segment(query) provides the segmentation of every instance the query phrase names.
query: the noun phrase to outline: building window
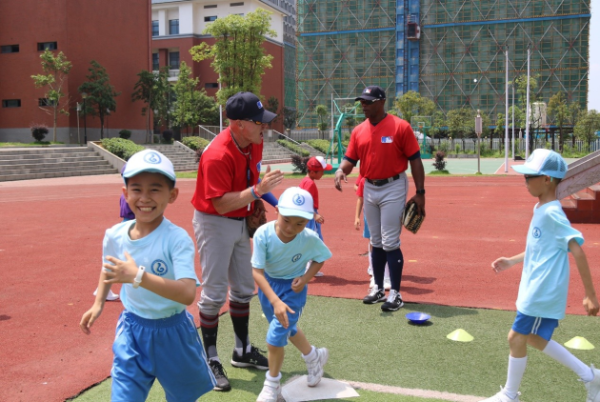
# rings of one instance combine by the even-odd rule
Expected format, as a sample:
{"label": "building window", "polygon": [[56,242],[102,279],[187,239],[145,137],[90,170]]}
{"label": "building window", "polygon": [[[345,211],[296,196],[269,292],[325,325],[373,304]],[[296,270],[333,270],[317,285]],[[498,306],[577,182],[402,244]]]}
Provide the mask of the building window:
{"label": "building window", "polygon": [[206,89],[217,88],[219,87],[219,84],[217,83],[206,83],[205,86]]}
{"label": "building window", "polygon": [[208,9],[217,8],[217,5],[206,5],[205,4],[204,9]]}
{"label": "building window", "polygon": [[2,107],[5,108],[16,108],[21,107],[21,100],[19,99],[9,99],[5,100],[2,100]]}
{"label": "building window", "polygon": [[152,20],[152,36],[159,36],[159,24],[158,20],[154,20],[153,22]]}
{"label": "building window", "polygon": [[159,62],[159,54],[157,53],[153,53],[152,56],[152,70],[156,71],[159,70],[160,67]]}
{"label": "building window", "polygon": [[50,98],[39,98],[38,101],[38,105],[41,107],[52,107],[56,104],[55,103],[54,101],[49,99]]}
{"label": "building window", "polygon": [[180,61],[180,53],[178,52],[170,52],[169,55],[169,69],[179,69]]}
{"label": "building window", "polygon": [[179,34],[179,19],[175,19],[173,20],[169,20],[169,33],[170,35],[174,35]]}
{"label": "building window", "polygon": [[205,16],[204,19],[205,22],[211,22],[216,20],[217,18],[217,16]]}
{"label": "building window", "polygon": [[233,7],[244,6],[244,2],[238,2],[234,3],[230,3],[230,7]]}
{"label": "building window", "polygon": [[42,42],[37,44],[38,50],[38,51],[53,50],[57,50],[57,42]]}
{"label": "building window", "polygon": [[18,53],[19,51],[19,46],[18,44],[16,45],[7,45],[1,46],[1,53]]}

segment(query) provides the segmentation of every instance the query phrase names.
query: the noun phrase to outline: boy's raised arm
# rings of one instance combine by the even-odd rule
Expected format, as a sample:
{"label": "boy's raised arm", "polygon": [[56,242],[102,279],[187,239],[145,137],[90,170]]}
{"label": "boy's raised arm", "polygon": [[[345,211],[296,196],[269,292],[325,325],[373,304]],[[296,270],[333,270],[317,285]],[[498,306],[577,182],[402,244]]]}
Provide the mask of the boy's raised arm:
{"label": "boy's raised arm", "polygon": [[575,259],[577,267],[585,289],[585,297],[583,301],[583,306],[589,316],[596,316],[600,308],[595,291],[587,259],[583,250],[576,240],[572,238],[569,242],[568,246]]}

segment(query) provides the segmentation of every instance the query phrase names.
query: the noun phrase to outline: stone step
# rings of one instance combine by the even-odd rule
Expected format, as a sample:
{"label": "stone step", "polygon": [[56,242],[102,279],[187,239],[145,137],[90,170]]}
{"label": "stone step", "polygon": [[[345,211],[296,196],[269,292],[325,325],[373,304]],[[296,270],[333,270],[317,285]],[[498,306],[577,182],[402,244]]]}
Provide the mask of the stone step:
{"label": "stone step", "polygon": [[0,160],[16,160],[39,159],[48,159],[64,157],[80,157],[92,155],[98,155],[91,150],[89,151],[66,152],[44,153],[29,153],[25,154],[11,153],[0,153]]}
{"label": "stone step", "polygon": [[0,167],[4,166],[17,165],[35,164],[44,163],[50,164],[70,162],[84,162],[95,161],[104,162],[104,160],[101,156],[93,154],[92,155],[88,155],[78,156],[64,156],[53,158],[36,158],[14,159],[10,159],[4,160],[0,158]]}
{"label": "stone step", "polygon": [[6,175],[0,172],[0,182],[5,181],[27,180],[47,178],[62,177],[80,176],[95,175],[112,174],[116,173],[116,169],[111,167],[106,169],[83,170],[56,172],[32,173],[25,173]]}
{"label": "stone step", "polygon": [[93,171],[97,170],[108,171],[108,173],[118,173],[118,170],[106,163],[101,165],[97,164],[80,165],[76,164],[69,165],[59,164],[50,167],[46,166],[36,166],[18,167],[7,169],[1,169],[0,174],[2,175],[17,174],[15,175],[24,174],[51,173],[71,172],[74,175],[82,175],[76,172],[85,171]]}

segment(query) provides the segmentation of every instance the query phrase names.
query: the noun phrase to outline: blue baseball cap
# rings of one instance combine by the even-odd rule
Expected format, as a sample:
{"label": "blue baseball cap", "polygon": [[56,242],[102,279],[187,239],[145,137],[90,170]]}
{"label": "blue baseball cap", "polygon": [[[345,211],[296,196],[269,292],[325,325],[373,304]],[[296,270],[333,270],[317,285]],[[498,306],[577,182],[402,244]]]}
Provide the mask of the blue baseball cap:
{"label": "blue baseball cap", "polygon": [[144,172],[158,173],[162,174],[174,182],[176,182],[176,176],[172,162],[163,154],[153,149],[145,149],[131,156],[127,162],[123,171],[122,176],[126,179],[130,178]]}
{"label": "blue baseball cap", "polygon": [[567,165],[561,155],[554,151],[546,149],[535,149],[527,159],[523,165],[511,166],[515,171],[522,174],[535,175],[544,175],[560,179],[564,178],[568,169]]}

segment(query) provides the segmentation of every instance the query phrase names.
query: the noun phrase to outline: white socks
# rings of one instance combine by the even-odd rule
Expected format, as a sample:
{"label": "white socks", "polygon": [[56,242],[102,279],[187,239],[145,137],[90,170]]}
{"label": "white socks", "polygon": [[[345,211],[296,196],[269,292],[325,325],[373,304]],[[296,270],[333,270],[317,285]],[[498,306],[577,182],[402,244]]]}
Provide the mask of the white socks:
{"label": "white socks", "polygon": [[277,377],[272,377],[269,372],[270,371],[267,371],[266,376],[266,380],[269,381],[276,382],[280,382],[281,378],[282,378],[282,374],[280,372]]}
{"label": "white socks", "polygon": [[310,353],[306,355],[302,355],[302,356],[306,363],[307,362],[314,361],[317,356],[316,352],[316,348],[313,346],[310,347],[312,348]]}
{"label": "white socks", "polygon": [[507,380],[504,388],[504,392],[509,398],[514,399],[518,396],[518,390],[520,386],[525,370],[527,363],[527,356],[520,358],[516,358],[509,356]]}
{"label": "white socks", "polygon": [[561,345],[551,339],[543,351],[546,354],[570,369],[576,373],[584,382],[589,382],[594,379],[594,375],[590,367],[586,365]]}

